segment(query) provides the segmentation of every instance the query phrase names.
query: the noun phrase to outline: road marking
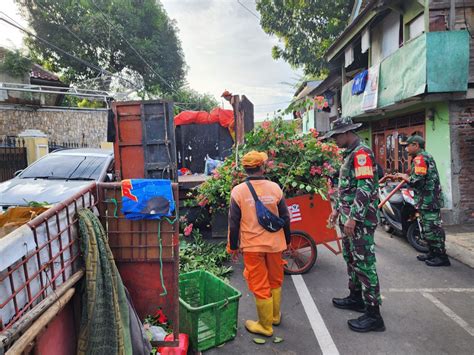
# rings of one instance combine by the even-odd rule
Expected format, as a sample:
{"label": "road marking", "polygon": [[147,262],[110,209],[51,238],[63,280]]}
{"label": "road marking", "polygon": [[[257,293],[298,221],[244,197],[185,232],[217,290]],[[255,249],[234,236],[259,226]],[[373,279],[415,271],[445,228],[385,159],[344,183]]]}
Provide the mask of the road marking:
{"label": "road marking", "polygon": [[416,292],[427,293],[449,292],[468,293],[474,292],[474,288],[399,288],[401,289],[395,288],[390,288],[389,287],[388,292],[412,293]]}
{"label": "road marking", "polygon": [[444,313],[455,322],[459,325],[465,330],[472,336],[474,337],[474,328],[470,327],[468,323],[461,318],[449,308],[436,298],[432,295],[429,293],[423,293],[423,296],[433,302],[435,306],[437,306]]}
{"label": "road marking", "polygon": [[332,355],[338,355],[339,352],[331,336],[307,287],[301,275],[292,275],[292,279],[295,287],[303,306],[312,328],[323,354]]}

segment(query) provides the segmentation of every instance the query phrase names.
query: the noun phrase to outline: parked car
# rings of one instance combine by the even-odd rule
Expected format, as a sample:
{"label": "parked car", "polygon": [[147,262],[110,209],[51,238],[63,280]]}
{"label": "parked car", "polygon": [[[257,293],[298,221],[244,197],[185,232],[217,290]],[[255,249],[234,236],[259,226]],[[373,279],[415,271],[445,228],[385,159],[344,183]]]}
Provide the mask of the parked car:
{"label": "parked car", "polygon": [[15,177],[0,184],[0,211],[12,206],[24,206],[32,202],[46,202],[53,204],[63,201],[77,192],[83,187],[93,181],[103,182],[108,181],[113,181],[113,167],[114,159],[112,150],[82,148],[78,149],[60,150],[46,155],[23,170],[15,173]]}

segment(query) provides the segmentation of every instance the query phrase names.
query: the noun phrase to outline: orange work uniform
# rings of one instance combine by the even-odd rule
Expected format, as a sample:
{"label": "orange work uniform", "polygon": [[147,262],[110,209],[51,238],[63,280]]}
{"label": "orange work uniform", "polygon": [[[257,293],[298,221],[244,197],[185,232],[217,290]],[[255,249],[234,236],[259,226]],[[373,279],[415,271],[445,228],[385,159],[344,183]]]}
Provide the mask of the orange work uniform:
{"label": "orange work uniform", "polygon": [[285,220],[285,227],[276,232],[269,232],[260,225],[257,218],[254,199],[247,185],[243,183],[236,186],[231,193],[231,202],[229,212],[229,246],[232,251],[240,248],[243,254],[244,264],[244,277],[247,281],[248,287],[258,299],[267,299],[271,297],[271,290],[281,287],[283,280],[283,266],[282,251],[286,249],[290,241],[290,216],[283,196],[283,192],[278,185],[262,177],[252,177],[248,179],[254,188],[259,199],[271,212]]}

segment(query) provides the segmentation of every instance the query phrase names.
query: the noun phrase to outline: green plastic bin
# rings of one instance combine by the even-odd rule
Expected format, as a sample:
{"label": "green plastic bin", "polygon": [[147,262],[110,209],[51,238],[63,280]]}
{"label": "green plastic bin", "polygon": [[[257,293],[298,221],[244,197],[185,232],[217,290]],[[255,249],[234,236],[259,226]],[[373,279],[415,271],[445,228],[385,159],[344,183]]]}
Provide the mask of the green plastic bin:
{"label": "green plastic bin", "polygon": [[241,293],[237,290],[212,274],[206,271],[199,270],[179,275],[179,291],[180,295],[179,300],[180,305],[179,326],[180,332],[188,334],[192,348],[199,351],[208,349],[217,346],[235,338],[237,329],[238,310],[239,300]]}

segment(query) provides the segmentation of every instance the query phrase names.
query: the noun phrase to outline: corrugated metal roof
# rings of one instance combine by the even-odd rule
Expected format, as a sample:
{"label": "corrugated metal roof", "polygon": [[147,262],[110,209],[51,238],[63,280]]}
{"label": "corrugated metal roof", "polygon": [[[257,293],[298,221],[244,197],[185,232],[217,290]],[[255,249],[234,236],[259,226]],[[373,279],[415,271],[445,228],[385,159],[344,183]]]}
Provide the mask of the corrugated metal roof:
{"label": "corrugated metal roof", "polygon": [[296,101],[306,96],[310,93],[322,83],[322,80],[318,80],[320,81],[308,81],[304,87],[298,94],[294,99],[294,101]]}

